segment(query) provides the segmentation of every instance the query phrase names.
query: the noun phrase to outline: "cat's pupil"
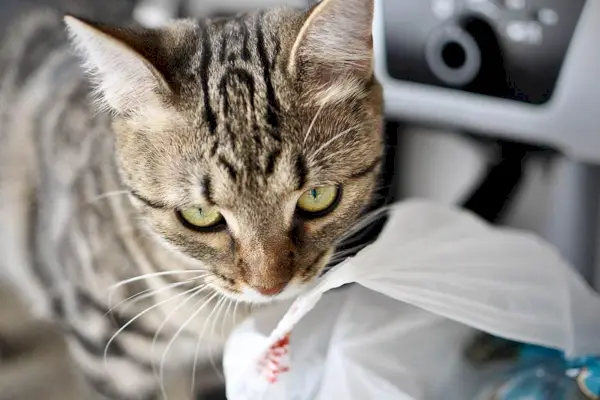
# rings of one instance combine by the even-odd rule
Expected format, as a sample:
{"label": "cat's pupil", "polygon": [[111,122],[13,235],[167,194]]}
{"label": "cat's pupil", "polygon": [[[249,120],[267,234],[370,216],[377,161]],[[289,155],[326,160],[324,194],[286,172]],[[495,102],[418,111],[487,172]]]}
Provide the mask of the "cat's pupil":
{"label": "cat's pupil", "polygon": [[318,196],[318,193],[316,189],[312,189],[311,192],[311,194],[312,198],[316,200]]}

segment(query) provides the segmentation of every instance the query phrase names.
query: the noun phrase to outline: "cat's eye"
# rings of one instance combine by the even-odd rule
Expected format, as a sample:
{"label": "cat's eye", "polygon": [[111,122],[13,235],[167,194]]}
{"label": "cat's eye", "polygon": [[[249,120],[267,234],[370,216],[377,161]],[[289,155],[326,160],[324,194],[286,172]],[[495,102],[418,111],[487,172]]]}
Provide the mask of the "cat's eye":
{"label": "cat's eye", "polygon": [[183,225],[191,229],[198,231],[210,231],[215,229],[215,228],[223,225],[224,221],[222,214],[212,207],[192,207],[187,209],[177,210],[176,211],[178,218]]}
{"label": "cat's eye", "polygon": [[311,188],[302,194],[297,203],[297,209],[306,216],[311,217],[317,217],[322,216],[332,211],[337,205],[341,196],[341,187],[337,185],[325,185]]}

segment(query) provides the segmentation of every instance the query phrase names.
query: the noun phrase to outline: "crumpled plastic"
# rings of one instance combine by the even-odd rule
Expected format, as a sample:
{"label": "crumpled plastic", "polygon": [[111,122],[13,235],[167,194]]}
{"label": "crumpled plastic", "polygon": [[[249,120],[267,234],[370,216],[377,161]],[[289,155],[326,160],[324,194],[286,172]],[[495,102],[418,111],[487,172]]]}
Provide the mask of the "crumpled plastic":
{"label": "crumpled plastic", "polygon": [[[600,354],[600,298],[551,246],[535,235],[511,229],[493,227],[466,211],[426,201],[414,200],[401,203],[390,210],[388,222],[377,240],[354,257],[337,266],[320,279],[316,285],[292,304],[281,304],[265,310],[249,319],[232,334],[225,349],[224,364],[228,400],[281,399],[406,399],[422,399],[433,398],[422,381],[425,372],[419,370],[418,357],[431,351],[431,345],[440,353],[440,368],[429,373],[439,376],[451,372],[450,364],[459,362],[459,343],[467,336],[469,327],[508,339],[562,350],[569,357]],[[432,325],[443,324],[444,339],[430,337]],[[453,343],[454,352],[445,352],[440,343]],[[331,290],[350,283],[361,285],[338,291]],[[394,343],[405,343],[411,337],[413,346],[401,346]]]}

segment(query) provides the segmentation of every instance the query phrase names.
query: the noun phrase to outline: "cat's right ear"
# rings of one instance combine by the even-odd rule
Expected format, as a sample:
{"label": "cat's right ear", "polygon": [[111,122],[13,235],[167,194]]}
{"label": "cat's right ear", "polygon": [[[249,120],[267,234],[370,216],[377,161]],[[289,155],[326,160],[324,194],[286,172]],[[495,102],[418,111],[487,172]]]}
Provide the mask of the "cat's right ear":
{"label": "cat's right ear", "polygon": [[321,94],[327,96],[342,97],[350,95],[360,89],[362,81],[370,80],[373,74],[373,53],[372,28],[374,13],[374,0],[323,0],[310,10],[292,48],[288,67],[288,71],[293,75],[301,77],[308,81],[309,85],[320,88],[327,88]]}
{"label": "cat's right ear", "polygon": [[84,59],[84,66],[98,89],[102,105],[116,113],[128,113],[138,111],[142,108],[158,104],[173,93],[165,74],[168,70],[168,54],[177,44],[177,36],[168,30],[152,30],[141,28],[123,28],[93,23],[67,15],[64,19],[70,37],[76,48]]}

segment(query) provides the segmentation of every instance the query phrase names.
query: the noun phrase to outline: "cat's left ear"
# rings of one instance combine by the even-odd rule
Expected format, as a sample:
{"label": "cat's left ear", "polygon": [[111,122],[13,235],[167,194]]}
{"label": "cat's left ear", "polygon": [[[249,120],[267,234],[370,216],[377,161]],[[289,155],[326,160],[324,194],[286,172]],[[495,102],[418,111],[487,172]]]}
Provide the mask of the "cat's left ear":
{"label": "cat's left ear", "polygon": [[185,26],[173,26],[160,29],[124,28],[88,22],[71,16],[66,16],[64,20],[73,43],[84,58],[84,66],[90,74],[100,93],[102,103],[117,113],[136,112],[143,108],[155,105],[168,99],[173,93],[173,87],[169,77],[172,67],[169,63],[176,58],[174,54],[185,42]]}
{"label": "cat's left ear", "polygon": [[352,83],[358,84],[362,81],[371,79],[373,72],[373,52],[372,29],[374,13],[374,0],[323,0],[309,11],[296,39],[290,55],[288,70],[293,75],[305,77],[318,86],[326,87],[330,85],[339,86],[345,84],[350,91]]}

